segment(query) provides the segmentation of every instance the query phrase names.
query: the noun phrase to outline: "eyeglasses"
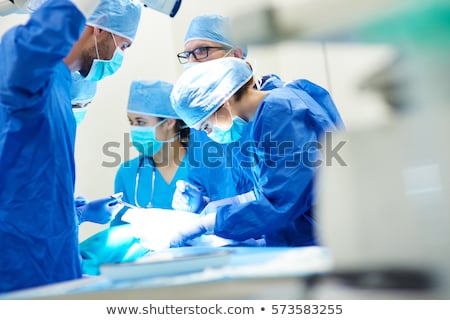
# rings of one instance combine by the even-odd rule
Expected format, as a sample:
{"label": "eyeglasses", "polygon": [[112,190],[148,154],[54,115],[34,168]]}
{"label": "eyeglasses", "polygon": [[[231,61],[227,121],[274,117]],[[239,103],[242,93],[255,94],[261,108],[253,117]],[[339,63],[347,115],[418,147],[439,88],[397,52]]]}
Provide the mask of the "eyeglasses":
{"label": "eyeglasses", "polygon": [[194,58],[196,61],[203,60],[207,58],[210,50],[213,49],[220,50],[224,50],[226,51],[232,48],[227,47],[219,46],[218,46],[202,46],[204,47],[199,47],[191,51],[186,51],[178,53],[177,56],[180,64],[184,64],[188,62],[189,62],[189,58],[192,54]]}

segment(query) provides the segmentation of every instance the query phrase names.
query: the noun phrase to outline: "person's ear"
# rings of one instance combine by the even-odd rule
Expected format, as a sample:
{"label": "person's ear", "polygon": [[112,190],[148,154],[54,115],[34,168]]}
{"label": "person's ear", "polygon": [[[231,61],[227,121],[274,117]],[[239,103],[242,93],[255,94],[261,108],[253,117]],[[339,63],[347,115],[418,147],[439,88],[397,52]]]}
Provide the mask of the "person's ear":
{"label": "person's ear", "polygon": [[229,113],[232,114],[232,106],[235,100],[234,95],[228,99],[222,106],[224,109],[228,110]]}
{"label": "person's ear", "polygon": [[175,128],[176,123],[176,119],[171,118],[167,120],[163,125],[166,125],[168,130],[171,130]]}
{"label": "person's ear", "polygon": [[222,108],[223,107],[226,109],[230,109],[230,104],[229,102],[232,97],[230,98],[222,104]]}
{"label": "person's ear", "polygon": [[242,59],[243,57],[243,49],[239,47],[234,47],[233,50],[233,56],[237,58]]}
{"label": "person's ear", "polygon": [[105,31],[99,28],[94,26],[93,28],[92,26],[93,30],[93,34],[94,36],[98,36],[98,35],[103,32]]}

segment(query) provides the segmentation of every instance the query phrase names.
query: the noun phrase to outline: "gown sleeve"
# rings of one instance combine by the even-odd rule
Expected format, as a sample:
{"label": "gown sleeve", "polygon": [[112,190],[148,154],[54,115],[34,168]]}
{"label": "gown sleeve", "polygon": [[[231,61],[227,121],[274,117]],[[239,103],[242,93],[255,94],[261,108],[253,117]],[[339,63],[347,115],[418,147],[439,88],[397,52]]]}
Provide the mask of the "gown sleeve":
{"label": "gown sleeve", "polygon": [[42,105],[37,103],[45,93],[45,89],[52,77],[53,70],[69,53],[75,43],[79,38],[85,26],[85,17],[69,0],[50,0],[44,4],[30,16],[30,18],[24,25],[20,25],[9,30],[3,37],[1,41],[0,54],[2,61],[0,68],[1,73],[0,82],[0,101],[12,108],[18,109]]}
{"label": "gown sleeve", "polygon": [[302,90],[293,90],[289,88],[283,88],[273,92],[267,96],[259,107],[255,115],[252,133],[256,148],[255,153],[256,164],[252,169],[256,180],[254,189],[257,200],[242,204],[225,206],[218,209],[214,233],[223,237],[241,241],[251,238],[256,238],[288,228],[303,215],[309,213],[314,204],[314,178],[318,167],[321,163],[320,136],[327,127],[335,128],[335,120],[327,115],[327,111]]}

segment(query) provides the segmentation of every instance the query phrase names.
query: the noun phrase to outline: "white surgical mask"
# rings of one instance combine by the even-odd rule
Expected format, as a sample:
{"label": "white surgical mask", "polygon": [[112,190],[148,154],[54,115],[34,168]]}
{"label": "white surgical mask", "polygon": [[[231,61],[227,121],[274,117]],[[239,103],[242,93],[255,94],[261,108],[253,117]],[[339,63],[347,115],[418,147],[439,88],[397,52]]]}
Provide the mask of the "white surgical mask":
{"label": "white surgical mask", "polygon": [[184,70],[186,70],[200,63],[201,62],[188,62],[184,64],[183,65]]}

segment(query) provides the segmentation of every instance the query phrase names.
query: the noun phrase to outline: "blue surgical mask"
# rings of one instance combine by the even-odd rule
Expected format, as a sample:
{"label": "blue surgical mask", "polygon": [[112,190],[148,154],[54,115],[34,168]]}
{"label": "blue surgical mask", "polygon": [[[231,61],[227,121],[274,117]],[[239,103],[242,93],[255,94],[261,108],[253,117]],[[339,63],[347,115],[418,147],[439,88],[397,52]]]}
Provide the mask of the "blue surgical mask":
{"label": "blue surgical mask", "polygon": [[165,141],[160,141],[156,139],[156,127],[165,122],[168,119],[164,119],[156,124],[155,126],[131,126],[131,136],[132,142],[135,148],[142,154],[146,156],[152,156],[159,152],[163,145]]}
{"label": "blue surgical mask", "polygon": [[72,108],[73,113],[76,121],[76,125],[79,126],[79,125],[84,119],[86,115],[88,106],[80,108]]}
{"label": "blue surgical mask", "polygon": [[[123,61],[124,55],[122,50],[116,44],[116,48],[114,54],[110,60],[105,60],[99,59],[98,49],[97,44],[96,38],[95,38],[95,43],[97,54],[97,58],[93,62],[89,72],[84,79],[92,81],[98,81],[102,79],[115,73],[121,66]],[[116,42],[113,34],[114,44]]]}
{"label": "blue surgical mask", "polygon": [[213,141],[223,144],[227,144],[239,140],[245,127],[248,123],[240,117],[234,117],[232,120],[232,124],[229,128],[225,130],[221,128],[214,124],[211,131],[208,135]]}

